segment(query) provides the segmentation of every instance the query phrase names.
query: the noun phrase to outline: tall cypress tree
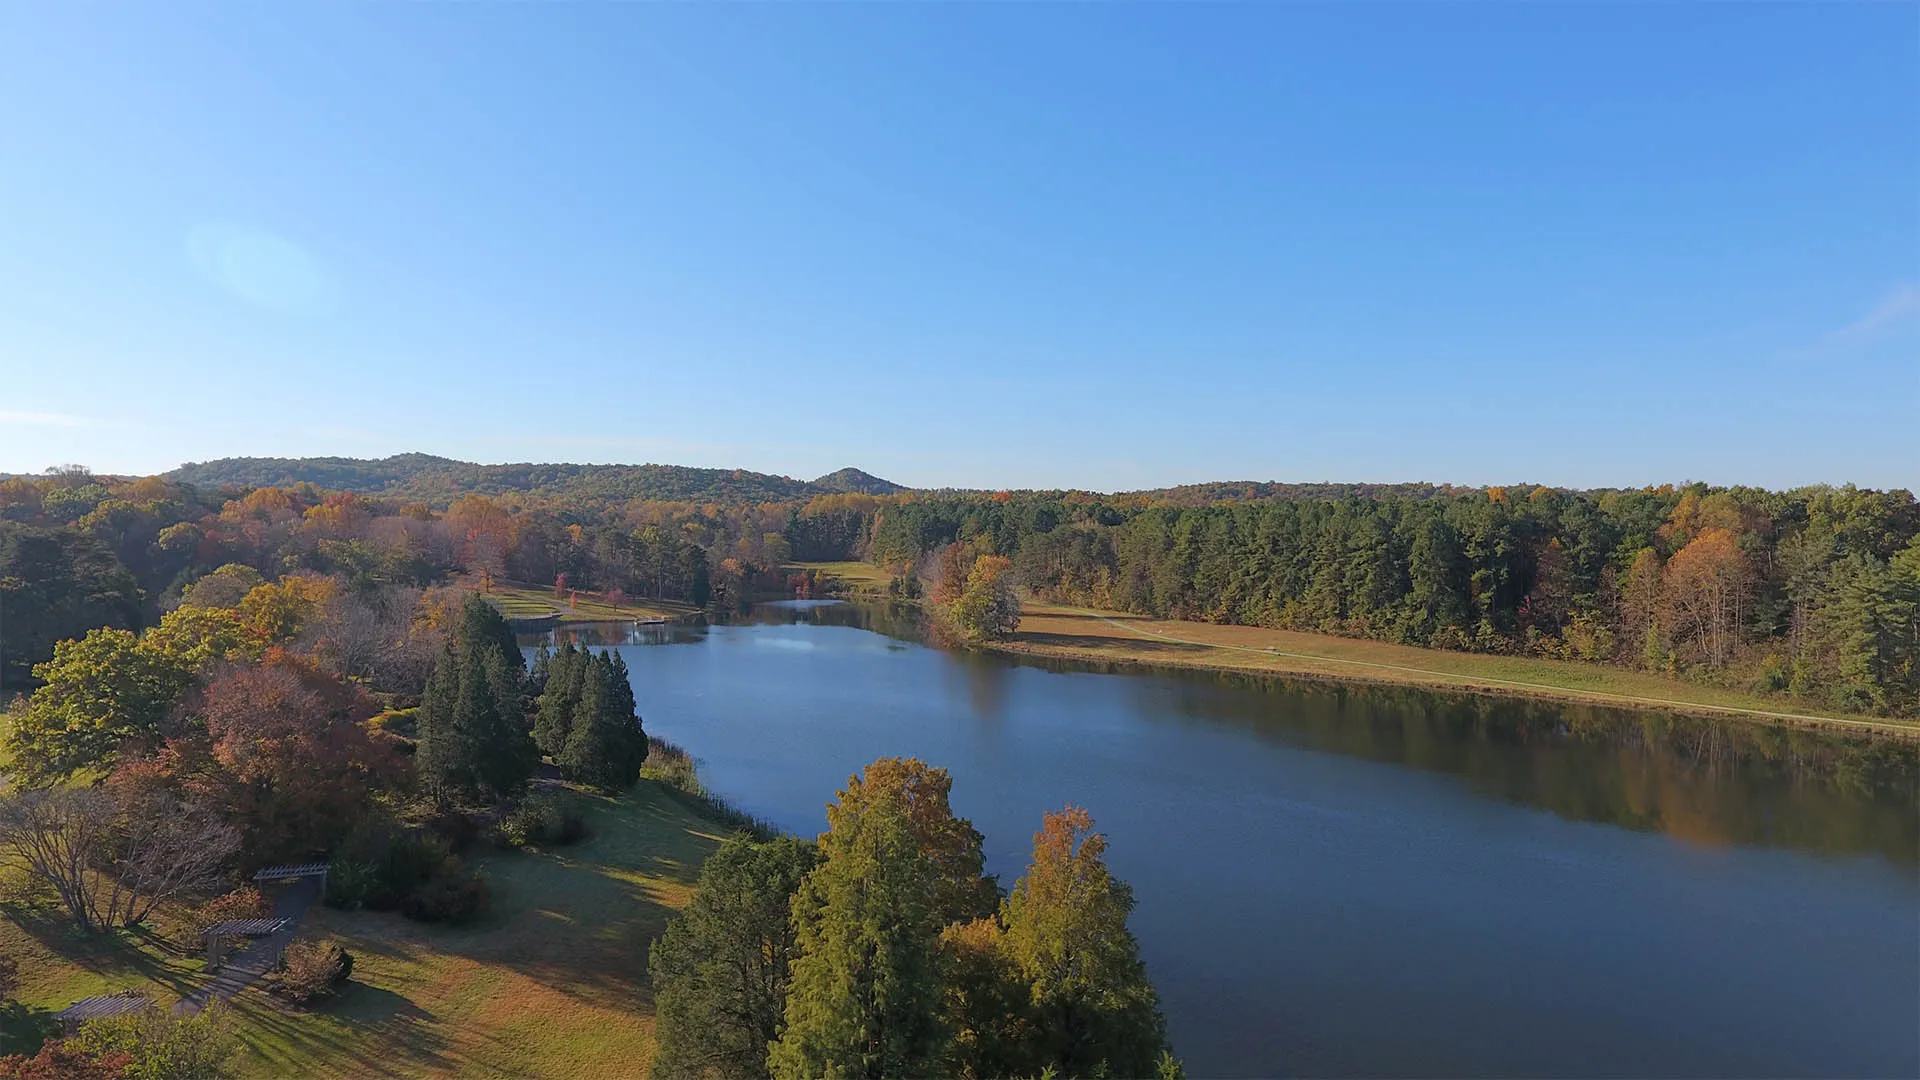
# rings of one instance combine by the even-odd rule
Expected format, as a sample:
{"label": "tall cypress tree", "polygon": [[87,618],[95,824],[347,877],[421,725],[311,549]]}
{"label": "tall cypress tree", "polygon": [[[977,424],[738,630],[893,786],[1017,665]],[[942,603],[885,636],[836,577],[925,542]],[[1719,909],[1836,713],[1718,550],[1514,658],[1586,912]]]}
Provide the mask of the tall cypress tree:
{"label": "tall cypress tree", "polygon": [[881,800],[843,821],[821,838],[826,861],[806,879],[792,905],[800,952],[792,967],[783,1034],[768,1055],[771,1074],[782,1078],[942,1076],[951,1038],[943,1018],[944,957],[937,941],[942,925],[932,909],[935,869],[919,851],[905,809],[895,800]]}
{"label": "tall cypress tree", "polygon": [[608,650],[596,656],[583,655],[585,672],[566,742],[556,760],[568,778],[613,791],[630,787],[638,777],[647,752],[646,737],[639,717],[635,713],[634,697],[623,660]]}
{"label": "tall cypress tree", "polygon": [[495,801],[523,789],[538,759],[527,721],[525,663],[504,620],[484,601],[474,596],[467,601],[452,639],[439,657],[422,703],[418,769],[429,790],[447,800]]}

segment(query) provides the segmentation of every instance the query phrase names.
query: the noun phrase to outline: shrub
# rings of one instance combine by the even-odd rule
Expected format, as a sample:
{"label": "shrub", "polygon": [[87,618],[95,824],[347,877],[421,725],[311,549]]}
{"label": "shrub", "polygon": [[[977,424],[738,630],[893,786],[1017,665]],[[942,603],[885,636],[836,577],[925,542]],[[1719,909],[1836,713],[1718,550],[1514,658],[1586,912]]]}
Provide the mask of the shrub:
{"label": "shrub", "polygon": [[88,1021],[72,1039],[66,1040],[97,1061],[121,1054],[130,1059],[123,1071],[112,1075],[155,1080],[205,1080],[230,1075],[226,1067],[238,1046],[233,1024],[226,1006],[216,1001],[198,1013],[176,1017],[157,1007],[125,1015]]}
{"label": "shrub", "polygon": [[456,858],[449,857],[447,864],[441,872],[413,890],[400,904],[401,914],[407,918],[425,922],[445,922],[456,925],[464,924],[485,913],[490,901],[490,891],[483,874],[463,869]]}
{"label": "shrub", "polygon": [[472,816],[453,810],[445,810],[435,815],[427,824],[428,828],[447,843],[449,850],[456,854],[464,852],[480,835],[481,827]]}
{"label": "shrub", "polygon": [[288,1000],[303,1004],[330,995],[351,976],[354,957],[335,942],[297,942],[289,946],[275,969],[266,979],[265,986],[268,991]]}
{"label": "shrub", "polygon": [[116,1051],[95,1055],[83,1050],[77,1041],[69,1039],[51,1039],[43,1043],[36,1056],[14,1055],[0,1057],[0,1080],[113,1080],[126,1076],[133,1059],[128,1053]]}
{"label": "shrub", "polygon": [[695,764],[690,754],[682,748],[656,736],[650,736],[648,753],[641,770],[642,777],[662,782],[692,795],[704,794],[697,776]]}
{"label": "shrub", "polygon": [[521,847],[531,844],[563,845],[579,841],[585,834],[584,819],[552,795],[536,794],[523,799],[498,825],[497,837],[502,846]]}
{"label": "shrub", "polygon": [[374,910],[390,910],[402,903],[403,899],[434,875],[453,855],[446,840],[432,833],[383,825],[364,829],[352,836],[336,858],[328,879],[327,904],[348,909],[363,907]]}
{"label": "shrub", "polygon": [[233,891],[213,899],[200,907],[195,914],[202,925],[232,920],[263,918],[271,916],[273,907],[259,889],[248,886]]}

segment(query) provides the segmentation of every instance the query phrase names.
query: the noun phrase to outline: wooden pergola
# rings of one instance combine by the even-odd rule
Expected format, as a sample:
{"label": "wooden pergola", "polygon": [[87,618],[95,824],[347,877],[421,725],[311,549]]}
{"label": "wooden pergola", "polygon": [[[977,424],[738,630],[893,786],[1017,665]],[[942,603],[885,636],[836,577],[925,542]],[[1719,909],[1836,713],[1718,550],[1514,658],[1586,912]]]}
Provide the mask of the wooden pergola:
{"label": "wooden pergola", "polygon": [[140,991],[128,990],[113,994],[93,996],[76,1001],[57,1014],[64,1035],[70,1036],[76,1033],[81,1025],[91,1020],[137,1012],[154,1006],[154,1002]]}
{"label": "wooden pergola", "polygon": [[224,940],[229,937],[242,937],[253,939],[269,937],[293,926],[293,920],[285,918],[227,920],[213,924],[199,931],[207,947],[206,971],[218,971],[222,961]]}
{"label": "wooden pergola", "polygon": [[320,877],[323,892],[330,863],[320,862],[319,863],[295,864],[263,868],[253,875],[253,880],[261,884],[285,881],[306,877]]}

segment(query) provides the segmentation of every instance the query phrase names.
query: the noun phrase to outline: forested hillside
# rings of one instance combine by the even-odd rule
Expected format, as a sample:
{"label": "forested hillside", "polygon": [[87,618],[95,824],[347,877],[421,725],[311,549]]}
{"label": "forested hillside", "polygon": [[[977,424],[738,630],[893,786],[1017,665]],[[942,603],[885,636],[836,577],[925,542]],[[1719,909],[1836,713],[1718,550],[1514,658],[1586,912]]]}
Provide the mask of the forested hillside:
{"label": "forested hillside", "polygon": [[[647,466],[471,466],[431,459],[328,463],[362,486],[388,485],[378,497],[302,483],[221,492],[157,476],[126,482],[75,471],[0,481],[0,609],[5,680],[17,686],[58,640],[97,625],[148,626],[195,588],[229,589],[294,573],[335,577],[359,591],[375,586],[429,587],[456,575],[730,607],[786,586],[789,562],[861,559],[926,578],[985,554],[1009,557],[1013,578],[1044,598],[1149,615],[1310,631],[1448,649],[1547,656],[1635,667],[1857,712],[1920,715],[1920,510],[1910,492],[1818,487],[1784,492],[1699,485],[1633,490],[1240,484],[1110,496],[1081,493],[805,493],[810,489],[885,484],[850,469],[807,485],[753,474]],[[678,478],[702,477],[711,497],[679,500],[621,494]],[[510,490],[430,489],[478,475]],[[767,498],[714,495],[729,482]]]}
{"label": "forested hillside", "polygon": [[404,454],[376,460],[344,458],[231,458],[187,464],[164,475],[162,479],[208,489],[289,486],[304,483],[331,490],[399,498],[443,506],[463,494],[523,493],[541,499],[602,505],[638,500],[765,502],[839,493],[889,494],[906,489],[850,467],[809,482],[742,470],[709,469],[667,465],[478,464],[421,454]]}

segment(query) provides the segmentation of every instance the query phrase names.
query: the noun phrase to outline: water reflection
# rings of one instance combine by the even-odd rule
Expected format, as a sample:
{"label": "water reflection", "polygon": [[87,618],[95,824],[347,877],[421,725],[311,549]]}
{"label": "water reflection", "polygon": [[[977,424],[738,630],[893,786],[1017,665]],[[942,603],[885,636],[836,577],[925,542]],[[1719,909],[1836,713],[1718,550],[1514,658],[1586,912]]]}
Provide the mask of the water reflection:
{"label": "water reflection", "polygon": [[[1164,669],[1123,681],[1139,716],[1233,726],[1270,741],[1454,776],[1478,794],[1551,811],[1561,817],[1665,834],[1703,845],[1770,845],[1824,853],[1875,852],[1906,866],[1920,864],[1920,746],[1864,737],[1581,705],[1399,687],[1328,683],[1254,674]],[[799,600],[762,604],[722,626],[846,626],[917,644],[929,637],[925,615],[912,605]],[[1006,716],[1012,672],[1023,666],[1058,672],[1143,674],[1139,667],[1002,657],[963,651],[951,653],[940,670],[949,697],[966,700],[977,718],[995,723]],[[575,624],[521,638],[523,645],[573,643],[592,647],[704,643],[713,632],[704,622]]]}
{"label": "water reflection", "polygon": [[1920,748],[1905,743],[1746,723],[1518,699],[1220,673],[1178,672],[1129,682],[1143,715],[1176,717],[1242,728],[1264,739],[1456,776],[1478,794],[1548,810],[1565,818],[1659,832],[1704,845],[1766,845],[1829,853],[1875,852],[1904,865],[1920,864]]}
{"label": "water reflection", "polygon": [[1915,747],[1751,725],[1462,694],[1226,674],[1038,664],[922,647],[918,612],[884,605],[784,605],[711,626],[615,627],[597,639],[622,645],[647,725],[698,754],[710,783],[752,811],[804,835],[820,828],[823,801],[851,772],[880,754],[918,755],[953,769],[955,805],[986,834],[989,868],[1012,881],[1039,815],[1068,801],[1092,808],[1112,841],[1113,868],[1136,887],[1135,925],[1178,1047],[1195,1075],[1715,1076],[1920,1075],[1914,1027],[1919,795]]}

